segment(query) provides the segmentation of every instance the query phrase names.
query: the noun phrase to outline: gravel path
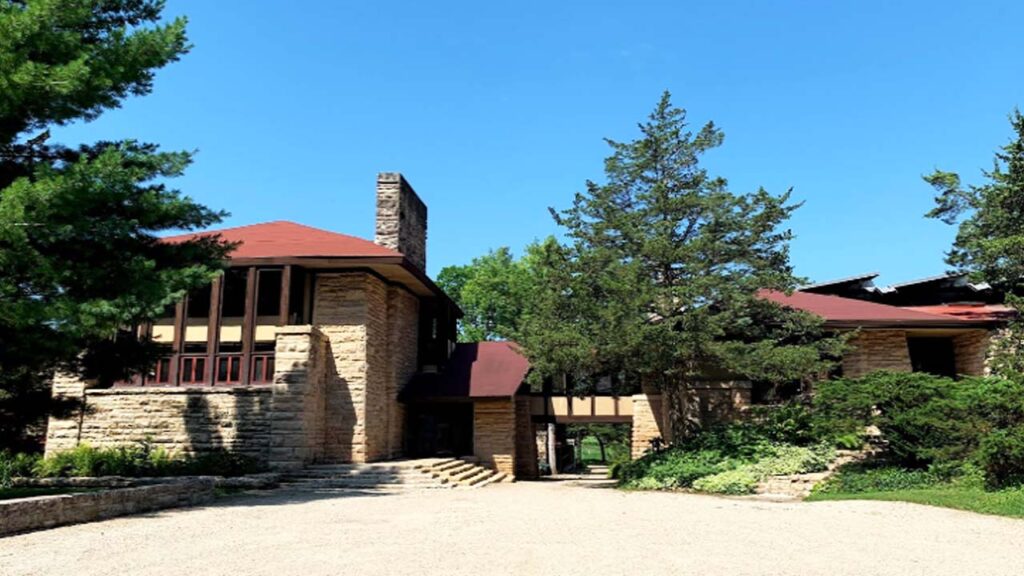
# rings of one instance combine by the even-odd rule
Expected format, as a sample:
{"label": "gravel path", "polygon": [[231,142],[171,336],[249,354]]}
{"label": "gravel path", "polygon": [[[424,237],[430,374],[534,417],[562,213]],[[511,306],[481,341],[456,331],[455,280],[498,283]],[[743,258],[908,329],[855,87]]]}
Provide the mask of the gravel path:
{"label": "gravel path", "polygon": [[1024,521],[898,503],[868,502],[775,503],[680,494],[632,493],[551,483],[519,483],[476,490],[378,495],[333,493],[277,493],[229,498],[215,505],[80,525],[0,539],[0,574],[7,575],[229,575],[578,574],[592,576],[607,574],[798,575],[1024,575]]}

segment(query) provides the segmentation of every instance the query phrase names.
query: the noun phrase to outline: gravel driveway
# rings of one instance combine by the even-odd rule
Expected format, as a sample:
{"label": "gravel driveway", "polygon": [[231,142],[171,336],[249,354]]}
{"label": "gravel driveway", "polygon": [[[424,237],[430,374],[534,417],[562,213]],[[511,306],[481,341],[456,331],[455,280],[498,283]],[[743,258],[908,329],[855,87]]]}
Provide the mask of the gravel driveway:
{"label": "gravel driveway", "polygon": [[520,483],[467,491],[438,491],[384,495],[278,492],[267,495],[234,497],[207,507],[111,520],[0,539],[0,574],[150,575],[163,574],[288,575],[517,574],[600,575],[604,574],[799,575],[943,575],[1024,575],[1024,521],[898,503],[868,502],[775,503],[667,493],[631,493],[553,483]]}

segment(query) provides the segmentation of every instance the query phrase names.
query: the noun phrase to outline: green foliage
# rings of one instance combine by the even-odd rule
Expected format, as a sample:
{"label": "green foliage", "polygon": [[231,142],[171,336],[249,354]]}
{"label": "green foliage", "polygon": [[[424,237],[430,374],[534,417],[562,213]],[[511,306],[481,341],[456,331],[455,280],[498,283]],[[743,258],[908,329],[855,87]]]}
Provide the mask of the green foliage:
{"label": "green foliage", "polygon": [[835,457],[835,450],[828,443],[808,448],[786,445],[773,446],[771,455],[763,457],[753,462],[739,466],[727,471],[699,478],[692,485],[694,489],[704,492],[735,495],[753,493],[758,483],[769,476],[799,474],[824,470]]}
{"label": "green foliage", "polygon": [[252,458],[222,450],[197,454],[173,454],[160,447],[155,447],[146,442],[111,448],[96,448],[83,444],[73,449],[60,452],[36,461],[31,474],[38,477],[116,476],[136,477],[157,476],[202,475],[236,476],[260,471],[261,467]]}
{"label": "green foliage", "polygon": [[991,485],[997,487],[1024,485],[1024,425],[1019,425],[1012,428],[992,431],[982,439],[978,452],[978,461]]}
{"label": "green foliage", "polygon": [[738,468],[700,478],[693,483],[693,488],[699,491],[718,494],[733,495],[749,494],[754,492],[760,479],[751,467],[744,466]]}
{"label": "green foliage", "polygon": [[[692,487],[701,491],[725,494],[743,494],[752,492],[759,481],[768,476],[809,472],[823,470],[835,457],[834,448],[827,443],[817,442],[809,435],[806,408],[797,404],[779,407],[774,413],[768,407],[747,420],[715,427],[675,444],[667,450],[650,453],[641,458],[615,467],[611,472],[623,487],[638,489],[668,489]],[[808,445],[800,446],[786,443],[795,438]]]}
{"label": "green foliage", "polygon": [[527,259],[516,260],[508,247],[501,247],[473,260],[469,265],[444,267],[439,274],[436,282],[460,307],[465,314],[459,325],[459,339],[464,342],[515,339],[519,330],[524,308],[529,300],[528,294],[531,286],[531,273]]}
{"label": "green foliage", "polygon": [[[964,186],[958,174],[937,170],[923,178],[939,193],[935,198],[936,207],[926,215],[959,227],[953,246],[947,256],[947,262],[958,271],[969,274],[974,280],[986,282],[1007,295],[1007,304],[1019,311],[1024,310],[1024,301],[1020,297],[1024,281],[1024,116],[1016,109],[1009,116],[1013,137],[995,153],[992,170],[983,171],[984,183]],[[1024,344],[1024,321],[1019,317],[1010,322],[1004,335],[993,347],[992,373],[1009,377],[1024,378],[1024,355],[1018,354]]]}
{"label": "green foliage", "polygon": [[877,372],[858,379],[839,380],[821,383],[814,400],[821,428],[840,433],[853,433],[867,426],[876,426],[887,444],[890,457],[899,466],[921,468],[927,466],[954,467],[975,463],[983,468],[989,484],[997,486],[1019,483],[1024,477],[1024,387],[1021,381],[999,378],[963,378],[956,380],[919,373],[899,373]]}
{"label": "green foliage", "polygon": [[723,144],[723,133],[711,122],[694,132],[688,129],[685,111],[673,106],[666,92],[647,122],[640,125],[641,136],[630,142],[610,141],[612,155],[606,159],[604,183],[587,182],[586,192],[577,193],[571,208],[552,214],[565,233],[567,245],[549,241],[532,249],[535,285],[519,333],[534,370],[531,377],[537,380],[564,373],[571,375],[574,383],[587,387],[600,375],[621,375],[619,383],[663,385],[703,373],[709,364],[754,380],[800,381],[827,370],[842,346],[842,339],[827,337],[821,330],[821,318],[784,308],[757,295],[760,289],[792,290],[798,283],[789,263],[788,243],[792,235],[784,225],[797,206],[789,202],[789,193],[776,196],[764,191],[733,193],[723,178],[712,176],[699,164],[703,154]]}
{"label": "green foliage", "polygon": [[8,451],[0,451],[0,489],[10,488],[12,478],[31,476],[40,458],[39,456],[32,454],[16,453],[12,453]]}
{"label": "green foliage", "polygon": [[191,159],[190,152],[162,152],[154,145],[129,140],[76,145],[49,142],[51,127],[95,119],[105,110],[118,107],[126,97],[149,94],[156,71],[188,51],[184,18],[163,20],[163,2],[155,0],[10,0],[0,2],[0,177],[0,353],[0,446],[32,448],[27,432],[51,410],[72,410],[73,406],[52,404],[46,380],[56,368],[110,384],[152,364],[153,346],[119,331],[152,319],[183,294],[208,282],[218,270],[227,248],[216,237],[172,246],[156,241],[161,231],[202,228],[221,220],[223,213],[212,211],[167,186],[166,180],[181,175]]}

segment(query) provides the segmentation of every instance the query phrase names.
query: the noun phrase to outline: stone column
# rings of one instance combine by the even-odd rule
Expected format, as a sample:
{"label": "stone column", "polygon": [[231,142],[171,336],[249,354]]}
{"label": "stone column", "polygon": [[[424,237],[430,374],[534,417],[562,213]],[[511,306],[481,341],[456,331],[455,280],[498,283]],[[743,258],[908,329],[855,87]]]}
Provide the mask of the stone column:
{"label": "stone column", "polygon": [[272,468],[281,469],[299,468],[323,457],[325,416],[325,341],[318,329],[308,326],[286,326],[278,328],[275,353],[275,369],[272,386],[269,463]]}
{"label": "stone column", "polygon": [[650,447],[651,440],[664,437],[662,430],[662,398],[660,394],[638,394],[632,396],[633,406],[633,419],[631,439],[631,457],[635,459],[641,457]]}

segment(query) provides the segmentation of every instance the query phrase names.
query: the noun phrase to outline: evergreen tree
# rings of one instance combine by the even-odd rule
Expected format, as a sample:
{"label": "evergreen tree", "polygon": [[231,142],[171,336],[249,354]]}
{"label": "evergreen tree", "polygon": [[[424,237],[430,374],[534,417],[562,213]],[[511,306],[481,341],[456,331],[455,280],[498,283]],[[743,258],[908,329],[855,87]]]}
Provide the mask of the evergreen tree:
{"label": "evergreen tree", "polygon": [[[984,183],[964,186],[958,173],[937,170],[923,178],[939,192],[935,198],[936,206],[926,215],[952,225],[959,225],[952,249],[947,253],[947,261],[957,272],[966,273],[976,281],[982,281],[1007,294],[1007,303],[1018,311],[1024,310],[1021,287],[1024,283],[1024,117],[1018,109],[1009,116],[1014,138],[996,152],[992,169],[982,172]],[[1003,338],[996,343],[993,367],[999,373],[1024,375],[1024,357],[1018,353],[1024,346],[1024,327],[1018,315]]]}
{"label": "evergreen tree", "polygon": [[0,0],[0,447],[25,448],[26,430],[38,424],[50,408],[48,379],[56,369],[111,383],[145,367],[153,360],[152,344],[118,333],[154,317],[189,290],[208,282],[218,269],[228,247],[215,238],[173,245],[158,242],[157,234],[168,229],[198,229],[219,221],[223,215],[200,205],[165,184],[166,179],[180,175],[190,161],[190,152],[160,152],[155,145],[130,141],[89,143],[72,146],[50,141],[50,128],[93,119],[130,97],[150,93],[155,71],[188,52],[184,18],[160,24],[163,2],[155,0]]}
{"label": "evergreen tree", "polygon": [[566,246],[552,241],[532,247],[536,279],[520,337],[534,366],[534,380],[567,372],[577,391],[592,389],[597,378],[607,374],[621,384],[669,387],[697,378],[734,375],[774,383],[811,380],[827,371],[842,348],[843,338],[824,335],[819,317],[783,308],[757,295],[763,289],[791,291],[798,283],[788,259],[788,242],[793,235],[784,225],[797,206],[789,202],[789,192],[776,197],[762,189],[752,193],[731,193],[724,178],[712,176],[699,163],[702,154],[723,144],[723,134],[712,122],[693,133],[687,127],[685,111],[672,105],[667,91],[647,121],[639,125],[640,137],[630,142],[608,141],[613,154],[605,160],[605,183],[587,182],[586,192],[576,194],[572,207],[552,215],[565,231]]}

